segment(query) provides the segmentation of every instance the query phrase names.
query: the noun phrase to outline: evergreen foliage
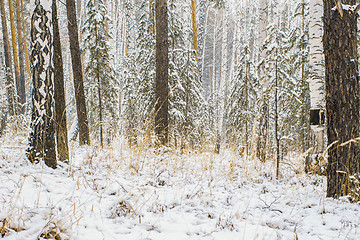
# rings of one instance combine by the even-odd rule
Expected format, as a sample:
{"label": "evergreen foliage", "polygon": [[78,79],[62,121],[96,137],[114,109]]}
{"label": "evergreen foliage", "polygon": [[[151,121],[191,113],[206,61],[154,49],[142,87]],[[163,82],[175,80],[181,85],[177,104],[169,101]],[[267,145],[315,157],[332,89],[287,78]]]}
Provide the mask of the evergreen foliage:
{"label": "evergreen foliage", "polygon": [[87,103],[89,110],[90,121],[89,121],[92,131],[97,131],[97,134],[100,138],[101,145],[103,145],[103,132],[107,132],[107,140],[109,141],[116,132],[118,119],[117,115],[118,99],[118,84],[115,78],[113,67],[111,63],[112,56],[109,44],[110,35],[108,31],[107,32],[106,22],[110,20],[107,15],[107,9],[102,0],[89,0],[86,5],[87,11],[87,19],[83,28],[83,32],[87,34],[84,41],[84,49],[88,55],[88,59],[85,70],[86,74],[85,89],[87,97]]}

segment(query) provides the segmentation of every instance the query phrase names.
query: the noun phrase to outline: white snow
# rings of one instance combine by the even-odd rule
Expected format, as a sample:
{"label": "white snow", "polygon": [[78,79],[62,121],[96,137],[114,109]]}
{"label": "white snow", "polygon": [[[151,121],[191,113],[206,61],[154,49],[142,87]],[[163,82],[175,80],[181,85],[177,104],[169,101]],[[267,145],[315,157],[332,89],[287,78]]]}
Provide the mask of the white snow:
{"label": "white snow", "polygon": [[281,167],[281,180],[274,179],[274,164],[270,161],[262,165],[258,160],[248,160],[240,158],[229,152],[218,155],[210,153],[180,155],[173,153],[155,154],[155,150],[130,150],[120,141],[103,150],[92,147],[79,147],[72,143],[71,166],[63,165],[55,170],[46,167],[42,164],[34,165],[25,160],[26,141],[22,138],[0,138],[0,234],[7,232],[4,239],[36,239],[51,228],[64,239],[152,239],[156,240],[199,239],[297,239],[344,239],[360,239],[360,205],[348,203],[345,199],[335,200],[326,198],[326,178],[319,176],[304,175],[301,171],[302,162],[294,157]]}

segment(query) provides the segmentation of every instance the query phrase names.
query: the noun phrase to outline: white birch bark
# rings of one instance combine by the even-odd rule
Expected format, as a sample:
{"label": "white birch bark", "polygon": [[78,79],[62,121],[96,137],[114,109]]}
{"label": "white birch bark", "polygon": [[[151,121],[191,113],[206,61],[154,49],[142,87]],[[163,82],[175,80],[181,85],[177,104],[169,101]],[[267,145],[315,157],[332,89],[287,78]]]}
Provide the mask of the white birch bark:
{"label": "white birch bark", "polygon": [[53,51],[53,47],[52,43],[53,39],[52,20],[52,0],[35,0],[35,3],[33,13],[31,20],[31,42],[32,46],[31,57],[31,63],[33,87],[32,96],[32,110],[31,129],[29,142],[28,157],[31,162],[37,162],[43,159],[49,167],[56,168],[55,130],[54,121],[54,95],[53,82],[54,78],[52,57]]}
{"label": "white birch bark", "polygon": [[324,96],[323,92],[324,84],[324,69],[323,64],[324,58],[323,54],[322,37],[323,33],[322,26],[323,5],[322,0],[310,0],[309,11],[310,19],[309,26],[309,30],[310,60],[309,58],[310,76],[309,83],[310,87],[311,105],[311,109],[321,109],[324,105]]}
{"label": "white birch bark", "polygon": [[[323,93],[324,85],[324,68],[323,63],[324,59],[323,50],[322,38],[323,32],[323,25],[322,21],[323,11],[323,4],[322,0],[311,0],[309,3],[309,13],[310,17],[309,24],[309,42],[310,50],[309,54],[310,56],[309,63],[310,77],[309,81],[311,104],[311,110],[324,108],[324,91]],[[319,126],[311,125],[311,146],[315,154],[321,153],[324,149],[324,125],[317,125]]]}

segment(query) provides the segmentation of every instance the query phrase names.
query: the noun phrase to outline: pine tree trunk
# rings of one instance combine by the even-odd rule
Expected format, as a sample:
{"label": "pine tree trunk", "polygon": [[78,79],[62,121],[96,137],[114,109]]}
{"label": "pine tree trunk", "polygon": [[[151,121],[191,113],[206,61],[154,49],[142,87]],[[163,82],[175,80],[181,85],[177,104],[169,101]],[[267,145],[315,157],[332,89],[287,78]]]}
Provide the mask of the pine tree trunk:
{"label": "pine tree trunk", "polygon": [[21,20],[23,32],[23,39],[24,45],[25,57],[26,71],[28,75],[28,78],[31,78],[31,74],[29,58],[29,54],[27,44],[27,38],[25,22],[24,18],[23,1],[24,0],[20,0],[21,16]]}
{"label": "pine tree trunk", "polygon": [[76,102],[78,122],[80,145],[90,144],[89,133],[86,104],[84,89],[83,80],[83,73],[82,68],[81,53],[79,43],[79,38],[76,13],[75,0],[66,0],[66,4],[68,23],[68,29],[70,41],[70,47],[72,63]]}
{"label": "pine tree trunk", "polygon": [[[347,142],[351,140],[359,137],[359,90],[357,56],[357,14],[351,10],[342,9],[343,13],[343,17],[341,17],[338,10],[332,10],[335,6],[334,0],[324,0],[324,34],[323,39],[325,58],[325,78],[326,100],[327,129],[328,145],[331,146],[328,152],[327,185],[327,197],[338,197],[346,195],[349,189],[349,178],[352,174],[360,172],[359,146],[357,142]],[[342,0],[343,4],[356,5],[356,0]]]}
{"label": "pine tree trunk", "polygon": [[193,42],[193,48],[195,51],[197,57],[198,49],[198,36],[197,29],[196,12],[196,0],[191,0],[192,16],[192,20]]}
{"label": "pine tree trunk", "polygon": [[54,104],[52,53],[52,26],[51,21],[52,17],[51,10],[51,0],[35,0],[35,8],[31,20],[31,40],[32,46],[31,61],[33,89],[32,96],[32,113],[30,139],[29,137],[28,159],[34,163],[44,160],[46,165],[55,169],[57,165],[55,142]]}
{"label": "pine tree trunk", "polygon": [[155,131],[160,142],[164,145],[166,145],[168,141],[169,114],[168,111],[168,97],[169,93],[168,84],[168,74],[169,64],[168,51],[169,47],[168,40],[168,25],[167,4],[167,0],[156,0],[156,75],[155,92],[156,100],[155,113],[156,111],[155,120]]}
{"label": "pine tree trunk", "polygon": [[[16,33],[14,17],[13,0],[9,0],[8,2],[9,4],[10,24],[12,41],[13,57],[15,74],[16,92],[16,104],[21,105],[20,102],[20,94],[21,90],[20,79],[19,60],[18,55],[18,49],[16,41]],[[22,107],[23,106],[19,106],[21,110]]]}
{"label": "pine tree trunk", "polygon": [[54,55],[53,53],[54,71],[54,86],[55,94],[54,92],[55,100],[55,113],[56,129],[57,149],[58,155],[60,161],[68,163],[69,159],[68,138],[67,125],[66,102],[65,97],[64,74],[61,45],[59,28],[58,24],[57,7],[56,0],[52,0],[52,10],[53,32],[54,37],[53,42]]}
{"label": "pine tree trunk", "polygon": [[4,48],[5,67],[6,81],[7,96],[8,104],[8,112],[11,117],[15,114],[15,103],[16,105],[15,93],[13,75],[12,71],[11,58],[9,39],[8,33],[7,26],[5,11],[5,7],[4,0],[0,0],[2,27],[3,42]]}
{"label": "pine tree trunk", "polygon": [[20,102],[22,106],[22,112],[24,112],[25,108],[26,99],[25,84],[25,58],[24,53],[25,55],[25,50],[23,34],[23,26],[21,18],[21,12],[22,12],[20,0],[16,0],[15,2],[16,16],[17,36],[19,51],[19,63],[20,83],[20,90],[19,94]]}

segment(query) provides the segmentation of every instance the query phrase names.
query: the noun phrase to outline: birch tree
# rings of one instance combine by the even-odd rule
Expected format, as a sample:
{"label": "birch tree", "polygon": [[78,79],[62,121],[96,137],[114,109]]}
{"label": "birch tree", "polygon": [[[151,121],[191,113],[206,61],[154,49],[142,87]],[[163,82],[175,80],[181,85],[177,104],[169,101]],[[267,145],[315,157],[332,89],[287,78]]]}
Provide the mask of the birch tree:
{"label": "birch tree", "polygon": [[309,63],[310,79],[309,83],[310,89],[310,95],[311,99],[310,104],[310,119],[312,134],[312,145],[315,153],[321,153],[324,149],[324,127],[321,125],[324,123],[324,119],[320,119],[324,116],[320,113],[324,110],[324,68],[323,64],[324,60],[323,52],[322,37],[323,33],[322,24],[323,7],[322,0],[311,0],[309,3],[309,43],[310,49],[309,56],[310,54]]}
{"label": "birch tree", "polygon": [[35,0],[35,6],[31,20],[31,42],[32,46],[31,57],[32,79],[33,88],[32,95],[32,114],[30,128],[29,147],[27,151],[27,157],[33,164],[43,160],[48,167],[56,168],[57,164],[55,144],[54,102],[53,76],[53,62],[52,58],[53,50],[52,16],[52,0]]}

